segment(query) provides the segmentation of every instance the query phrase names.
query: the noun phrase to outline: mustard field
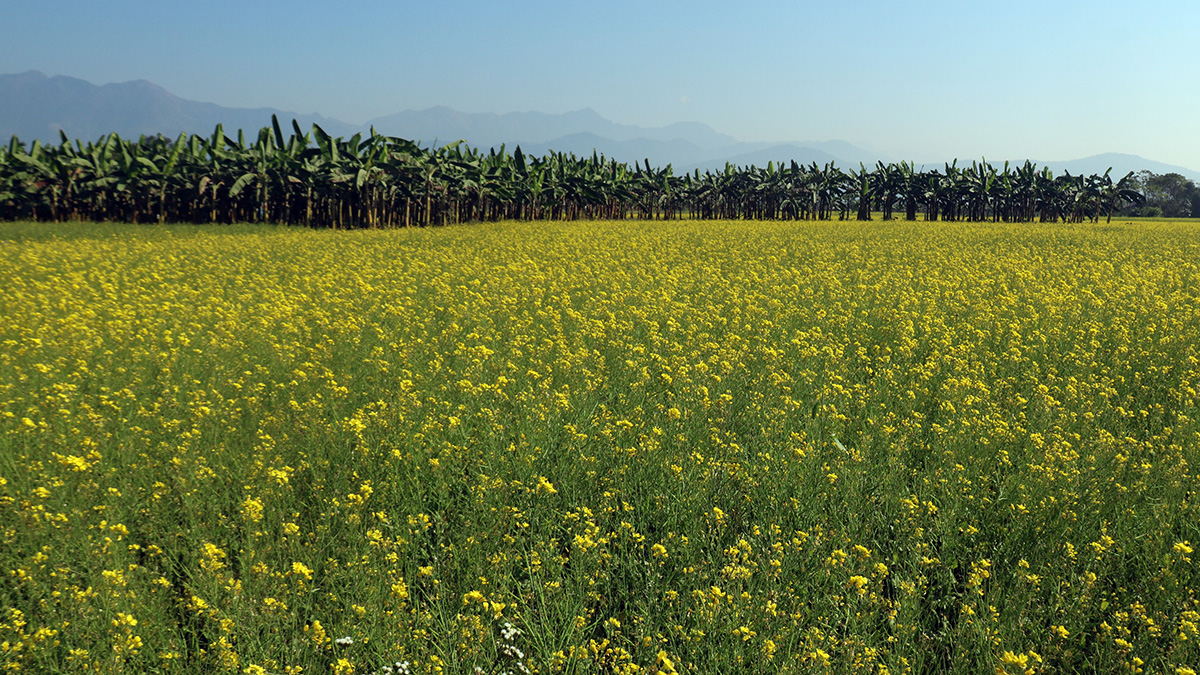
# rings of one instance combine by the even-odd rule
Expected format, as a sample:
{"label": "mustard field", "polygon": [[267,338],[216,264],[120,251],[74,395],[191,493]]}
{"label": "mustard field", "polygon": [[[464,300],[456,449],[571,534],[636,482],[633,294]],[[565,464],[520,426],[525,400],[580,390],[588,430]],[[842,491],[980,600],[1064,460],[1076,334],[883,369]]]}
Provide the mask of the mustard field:
{"label": "mustard field", "polygon": [[583,221],[342,232],[265,227],[0,224],[0,669],[17,672],[318,674],[483,673],[1165,673],[1193,675],[1200,669],[1200,229],[1185,221],[1055,225],[999,223]]}

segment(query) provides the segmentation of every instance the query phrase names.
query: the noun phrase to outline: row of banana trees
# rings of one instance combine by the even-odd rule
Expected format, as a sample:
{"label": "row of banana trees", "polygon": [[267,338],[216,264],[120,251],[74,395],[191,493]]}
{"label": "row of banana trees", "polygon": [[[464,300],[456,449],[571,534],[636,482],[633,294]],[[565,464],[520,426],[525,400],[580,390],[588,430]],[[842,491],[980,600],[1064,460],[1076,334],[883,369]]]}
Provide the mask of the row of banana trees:
{"label": "row of banana trees", "polygon": [[984,161],[960,167],[955,162],[937,170],[917,170],[911,162],[843,170],[833,165],[768,164],[765,168],[727,165],[724,170],[675,174],[672,168],[619,162],[596,154],[588,157],[552,152],[537,158],[503,147],[483,152],[458,142],[428,149],[408,140],[374,133],[334,139],[317,126],[305,133],[294,120],[287,135],[276,118],[251,141],[240,130],[233,139],[219,125],[210,137],[183,134],[176,139],[146,135],[135,141],[110,134],[87,144],[62,136],[60,145],[23,144],[15,136],[0,152],[0,220],[167,222],[261,222],[338,228],[418,226],[505,219],[545,219],[550,220],[646,218],[869,219],[878,211],[884,219],[1043,221],[1095,221],[1143,198],[1131,186],[1130,176],[1114,182],[1109,175],[1058,175],[1032,164],[996,167]]}

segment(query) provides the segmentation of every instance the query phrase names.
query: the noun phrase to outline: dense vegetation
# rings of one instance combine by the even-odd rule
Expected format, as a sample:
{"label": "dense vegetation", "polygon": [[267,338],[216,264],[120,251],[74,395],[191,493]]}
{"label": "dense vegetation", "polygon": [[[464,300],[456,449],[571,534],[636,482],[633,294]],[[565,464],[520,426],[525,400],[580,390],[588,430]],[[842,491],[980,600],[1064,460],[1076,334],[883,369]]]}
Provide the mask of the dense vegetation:
{"label": "dense vegetation", "polygon": [[1144,196],[1141,203],[1123,210],[1123,214],[1137,217],[1200,218],[1200,188],[1192,181],[1177,173],[1156,174],[1149,171],[1141,171],[1127,178],[1126,186]]}
{"label": "dense vegetation", "polygon": [[357,675],[395,673],[998,673],[1194,673],[1200,666],[1200,409],[1200,232],[1177,222],[1070,225],[713,221],[602,221],[339,232],[277,227],[0,223],[0,269],[6,270],[0,323],[0,670],[24,672]]}
{"label": "dense vegetation", "polygon": [[675,175],[671,167],[632,166],[599,156],[579,157],[555,153],[536,158],[502,148],[483,152],[456,144],[426,149],[408,140],[378,135],[331,138],[319,126],[304,134],[294,120],[288,136],[276,120],[249,142],[240,131],[234,140],[218,127],[210,138],[182,135],[174,141],[157,135],[133,141],[112,134],[87,144],[63,137],[60,146],[24,145],[15,138],[0,153],[0,220],[168,222],[244,222],[300,224],[321,227],[384,227],[511,219],[732,219],[870,219],[874,210],[885,218],[984,221],[1096,221],[1143,199],[1128,176],[1115,182],[1108,174],[1086,176],[1058,175],[1030,164],[996,167],[985,161],[945,165],[944,170],[917,171],[909,162],[843,170],[831,165],[768,164],[765,168],[727,166],[724,171]]}

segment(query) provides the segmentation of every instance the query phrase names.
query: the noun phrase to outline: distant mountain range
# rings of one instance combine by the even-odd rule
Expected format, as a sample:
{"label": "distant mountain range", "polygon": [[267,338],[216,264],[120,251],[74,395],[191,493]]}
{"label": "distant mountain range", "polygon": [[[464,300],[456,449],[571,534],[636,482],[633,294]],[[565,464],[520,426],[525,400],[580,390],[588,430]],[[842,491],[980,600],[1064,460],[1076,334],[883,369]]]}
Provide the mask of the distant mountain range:
{"label": "distant mountain range", "polygon": [[37,70],[20,74],[0,76],[0,138],[8,139],[15,135],[26,141],[58,142],[60,129],[71,138],[94,140],[113,131],[126,138],[159,133],[173,137],[182,132],[210,135],[217,124],[224,124],[228,134],[239,128],[255,133],[264,126],[270,125],[271,115],[276,113],[282,121],[294,118],[305,128],[316,122],[333,135],[347,135],[357,131],[357,127],[314,114],[304,115],[269,108],[255,109],[227,108],[213,104],[183,99],[150,82],[143,80],[98,86],[80,79],[62,76],[48,77]]}
{"label": "distant mountain range", "polygon": [[1110,177],[1116,180],[1123,178],[1127,173],[1147,170],[1157,174],[1178,173],[1194,181],[1200,181],[1200,173],[1187,168],[1154,161],[1133,154],[1117,153],[1105,153],[1080,159],[1065,161],[1033,161],[1039,166],[1049,166],[1056,174],[1067,171],[1074,175],[1102,174],[1106,170],[1111,167]]}
{"label": "distant mountain range", "polygon": [[[251,135],[270,123],[272,113],[287,124],[294,118],[305,130],[315,123],[334,136],[347,136],[373,128],[380,133],[419,141],[428,147],[461,139],[478,148],[521,147],[527,154],[541,155],[551,150],[585,156],[596,152],[627,163],[645,163],[660,167],[671,163],[677,173],[723,169],[726,164],[766,166],[767,162],[833,163],[845,169],[897,160],[841,140],[774,143],[740,141],[698,122],[683,122],[661,127],[643,127],[613,122],[588,109],[559,114],[516,112],[503,114],[459,112],[445,107],[403,111],[355,125],[314,113],[306,115],[269,108],[231,108],[181,98],[146,80],[98,85],[75,78],[32,72],[0,76],[0,140],[16,135],[22,140],[58,143],[60,129],[71,138],[93,140],[113,131],[126,138],[159,133],[172,137],[184,132],[208,136],[219,122],[231,136],[239,128]],[[1149,160],[1135,155],[1110,153],[1068,161],[1036,161],[1058,173],[1086,174],[1101,173],[1111,166],[1114,179],[1131,171],[1149,170],[1155,173],[1177,173],[1200,181],[1200,172]],[[927,168],[941,167],[941,162],[923,164]]]}

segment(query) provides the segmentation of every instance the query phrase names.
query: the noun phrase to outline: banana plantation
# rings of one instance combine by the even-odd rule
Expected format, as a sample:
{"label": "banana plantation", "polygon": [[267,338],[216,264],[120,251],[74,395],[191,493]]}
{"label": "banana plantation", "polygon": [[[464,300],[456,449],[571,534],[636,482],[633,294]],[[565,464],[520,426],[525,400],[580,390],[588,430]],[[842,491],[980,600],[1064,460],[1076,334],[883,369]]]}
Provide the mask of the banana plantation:
{"label": "banana plantation", "polygon": [[482,151],[457,143],[426,149],[409,140],[376,134],[333,138],[316,125],[306,134],[294,120],[288,135],[275,118],[250,141],[240,130],[233,139],[219,125],[210,137],[183,134],[176,139],[146,135],[135,141],[111,134],[88,144],[62,136],[60,145],[25,144],[15,137],[0,152],[0,220],[166,222],[256,222],[340,228],[425,226],[487,220],[662,219],[871,219],[874,212],[891,219],[1093,222],[1143,198],[1130,185],[1130,175],[1116,182],[1108,175],[1058,175],[1032,164],[996,167],[983,160],[959,167],[956,162],[934,170],[917,170],[911,162],[845,170],[829,165],[768,164],[765,168],[727,165],[724,170],[676,175],[671,166],[631,165],[594,154],[588,157],[552,152],[542,157],[525,156],[519,148]]}

